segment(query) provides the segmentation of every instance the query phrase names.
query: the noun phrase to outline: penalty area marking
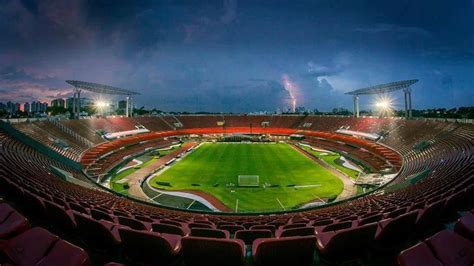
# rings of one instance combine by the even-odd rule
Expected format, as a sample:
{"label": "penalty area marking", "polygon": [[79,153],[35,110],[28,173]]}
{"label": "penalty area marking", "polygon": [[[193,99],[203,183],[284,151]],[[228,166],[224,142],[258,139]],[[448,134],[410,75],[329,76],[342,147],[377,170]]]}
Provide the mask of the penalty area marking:
{"label": "penalty area marking", "polygon": [[294,186],[294,188],[299,188],[314,187],[319,187],[322,185],[318,184],[314,184],[316,185],[306,185]]}
{"label": "penalty area marking", "polygon": [[282,203],[281,202],[278,198],[276,198],[278,202],[284,211],[285,210],[286,210]]}

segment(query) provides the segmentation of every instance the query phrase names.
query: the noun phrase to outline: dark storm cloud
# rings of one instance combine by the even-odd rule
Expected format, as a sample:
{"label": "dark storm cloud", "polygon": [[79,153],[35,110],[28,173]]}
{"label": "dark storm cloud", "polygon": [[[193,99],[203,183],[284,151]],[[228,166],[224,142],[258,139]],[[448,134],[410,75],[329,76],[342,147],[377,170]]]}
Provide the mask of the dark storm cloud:
{"label": "dark storm cloud", "polygon": [[471,71],[474,67],[474,2],[466,0],[442,1],[373,1],[369,0],[299,1],[239,1],[235,0],[209,1],[160,1],[12,0],[0,0],[0,87],[2,100],[23,96],[45,99],[70,94],[70,87],[63,81],[67,79],[79,79],[136,89],[144,95],[137,98],[138,104],[166,110],[207,111],[230,111],[237,112],[278,109],[288,104],[288,94],[282,86],[282,76],[287,74],[298,88],[297,99],[299,104],[322,110],[334,107],[350,107],[350,99],[342,93],[352,89],[400,79],[417,78],[421,81],[414,86],[414,104],[418,107],[473,105],[473,80]]}

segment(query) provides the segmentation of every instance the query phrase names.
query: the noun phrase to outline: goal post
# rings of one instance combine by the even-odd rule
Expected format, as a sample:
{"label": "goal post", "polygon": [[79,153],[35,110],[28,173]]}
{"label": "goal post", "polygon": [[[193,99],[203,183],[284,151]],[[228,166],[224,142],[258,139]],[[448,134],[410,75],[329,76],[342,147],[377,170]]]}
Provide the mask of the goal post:
{"label": "goal post", "polygon": [[243,187],[258,187],[259,185],[259,175],[238,175],[238,183],[237,181],[238,186]]}

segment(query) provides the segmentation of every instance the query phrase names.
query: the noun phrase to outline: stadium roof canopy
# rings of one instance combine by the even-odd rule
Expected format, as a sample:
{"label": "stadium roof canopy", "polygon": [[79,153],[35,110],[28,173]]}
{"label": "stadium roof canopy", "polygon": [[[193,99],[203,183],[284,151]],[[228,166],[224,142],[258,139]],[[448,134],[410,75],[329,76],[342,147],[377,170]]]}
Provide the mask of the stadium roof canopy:
{"label": "stadium roof canopy", "polygon": [[97,93],[105,94],[120,95],[128,95],[126,96],[135,95],[140,95],[140,93],[116,87],[105,85],[100,84],[81,81],[73,80],[66,80],[66,82],[70,84],[76,88],[77,89],[81,89]]}
{"label": "stadium roof canopy", "polygon": [[406,88],[415,83],[418,82],[418,79],[412,79],[414,80],[409,80],[399,81],[383,84],[373,86],[365,88],[358,89],[350,92],[345,93],[345,94],[352,95],[366,95],[375,94],[386,93],[395,91]]}

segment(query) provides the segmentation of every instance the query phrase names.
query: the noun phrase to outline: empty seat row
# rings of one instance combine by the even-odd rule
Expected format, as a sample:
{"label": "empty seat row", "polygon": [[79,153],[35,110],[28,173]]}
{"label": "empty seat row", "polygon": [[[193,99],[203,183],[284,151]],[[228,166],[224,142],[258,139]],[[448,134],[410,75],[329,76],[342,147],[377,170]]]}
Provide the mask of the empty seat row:
{"label": "empty seat row", "polygon": [[412,247],[401,252],[398,258],[398,264],[401,266],[415,266],[422,265],[429,266],[433,265],[456,266],[471,266],[474,262],[474,242],[463,237],[448,229],[441,231],[424,241],[419,243]]}

